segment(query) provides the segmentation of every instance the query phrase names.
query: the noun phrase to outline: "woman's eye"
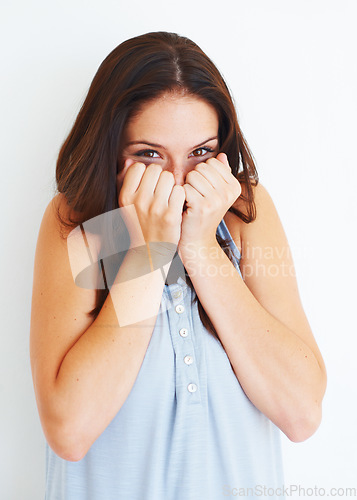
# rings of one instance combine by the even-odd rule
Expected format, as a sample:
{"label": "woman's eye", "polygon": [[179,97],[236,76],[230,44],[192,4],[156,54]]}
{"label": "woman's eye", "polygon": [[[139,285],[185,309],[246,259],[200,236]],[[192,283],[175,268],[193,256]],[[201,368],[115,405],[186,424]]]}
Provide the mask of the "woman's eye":
{"label": "woman's eye", "polygon": [[153,153],[157,153],[156,151],[152,150],[144,150],[142,151],[138,151],[140,152],[136,153],[136,156],[151,158],[154,158]]}
{"label": "woman's eye", "polygon": [[[161,156],[154,150],[143,150],[136,153],[136,156],[140,157],[153,158],[158,158]],[[200,157],[210,152],[214,152],[214,150],[208,147],[201,147],[193,151],[192,155],[195,157]],[[156,154],[158,156],[153,156]]]}
{"label": "woman's eye", "polygon": [[[202,156],[208,152],[213,152],[213,149],[206,147],[202,148],[200,148],[196,149],[193,153],[194,156]],[[196,152],[201,152],[201,153],[197,154],[194,153],[198,153]],[[203,150],[206,153],[202,153]]]}

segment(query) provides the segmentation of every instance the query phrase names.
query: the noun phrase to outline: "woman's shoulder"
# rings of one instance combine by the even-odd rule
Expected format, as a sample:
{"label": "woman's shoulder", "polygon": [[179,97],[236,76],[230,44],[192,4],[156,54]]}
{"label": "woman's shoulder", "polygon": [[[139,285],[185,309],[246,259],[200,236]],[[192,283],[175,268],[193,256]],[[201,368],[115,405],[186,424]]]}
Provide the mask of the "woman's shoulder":
{"label": "woman's shoulder", "polygon": [[[251,183],[251,187],[253,198],[257,208],[258,205],[264,205],[270,202],[271,198],[267,189],[260,181],[256,183],[258,184]],[[241,195],[237,199],[233,205],[233,207],[241,211],[242,213],[247,214],[247,203],[246,199],[248,196],[248,189],[246,183],[241,183]],[[242,221],[245,225],[249,224]]]}
{"label": "woman's shoulder", "polygon": [[46,206],[43,216],[42,223],[51,234],[56,233],[61,239],[65,241],[70,233],[79,223],[75,223],[76,219],[80,220],[80,214],[71,208],[65,195],[60,192],[53,196],[53,197]]}
{"label": "woman's shoulder", "polygon": [[[63,225],[59,218],[63,219],[65,224],[69,223],[68,217],[71,211],[64,195],[60,193],[52,198],[45,209],[40,226],[37,241],[35,255],[33,296],[36,300],[36,313],[39,319],[44,319],[47,313],[44,309],[45,304],[48,311],[57,310],[59,315],[54,314],[57,318],[64,317],[63,307],[77,315],[77,323],[87,324],[87,314],[95,307],[96,299],[96,290],[88,286],[84,288],[76,285],[76,279],[80,271],[88,265],[88,257],[85,244],[78,237],[74,237],[69,244],[68,235],[74,227]],[[95,282],[96,275],[91,282]]]}
{"label": "woman's shoulder", "polygon": [[260,181],[256,186],[252,186],[255,206],[255,217],[253,221],[249,223],[245,223],[241,224],[241,238],[247,242],[253,240],[257,245],[261,239],[261,241],[271,239],[268,233],[275,232],[275,236],[279,236],[284,239],[282,224],[277,210],[273,200],[267,188],[261,182]]}
{"label": "woman's shoulder", "polygon": [[[255,208],[255,217],[251,222],[247,223],[237,216],[235,218],[235,224],[241,233],[248,233],[260,224],[262,220],[266,221],[270,218],[277,215],[276,208],[267,188],[259,181],[256,185],[251,184],[252,191]],[[242,190],[241,194],[232,206],[247,216],[247,203],[243,197],[248,197],[248,191],[246,185],[242,183],[241,186]]]}
{"label": "woman's shoulder", "polygon": [[63,195],[61,193],[54,196],[48,203],[44,210],[40,226],[39,237],[42,243],[46,246],[51,243],[55,241],[60,241],[64,242],[65,238],[63,236],[63,226],[61,223],[61,219],[64,218],[67,220],[65,207],[66,207],[63,199]]}
{"label": "woman's shoulder", "polygon": [[75,225],[70,222],[71,211],[66,199],[62,193],[58,193],[49,201],[44,211],[42,218],[38,235],[36,252],[42,262],[49,268],[53,266],[64,276],[69,268],[69,260],[68,235],[74,229]]}

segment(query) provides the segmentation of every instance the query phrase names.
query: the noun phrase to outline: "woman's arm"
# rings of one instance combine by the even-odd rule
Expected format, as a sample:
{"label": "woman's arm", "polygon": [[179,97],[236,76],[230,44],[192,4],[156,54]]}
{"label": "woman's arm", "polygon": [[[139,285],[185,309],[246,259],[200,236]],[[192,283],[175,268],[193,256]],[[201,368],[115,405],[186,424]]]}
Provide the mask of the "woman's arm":
{"label": "woman's arm", "polygon": [[208,241],[180,250],[181,259],[189,274],[201,303],[214,325],[242,388],[253,404],[267,416],[293,441],[303,441],[314,433],[321,421],[321,405],[326,387],[326,372],[324,363],[301,304],[290,249],[281,222],[269,194],[262,185],[254,187],[257,212],[257,219],[248,225],[239,221],[243,250],[240,265],[244,282],[216,241]]}
{"label": "woman's arm", "polygon": [[[118,412],[131,390],[141,366],[152,334],[160,304],[164,283],[160,269],[147,274],[148,255],[128,251],[116,277],[121,283],[114,284],[100,312],[94,321],[86,314],[95,306],[95,290],[86,290],[75,285],[71,272],[66,240],[60,239],[59,226],[54,213],[54,203],[50,202],[45,212],[39,233],[35,257],[30,338],[31,366],[36,399],[42,426],[47,440],[54,451],[64,459],[74,461],[80,460]],[[135,268],[140,277],[125,282],[125,274]],[[53,201],[57,203],[61,199],[58,194]]]}

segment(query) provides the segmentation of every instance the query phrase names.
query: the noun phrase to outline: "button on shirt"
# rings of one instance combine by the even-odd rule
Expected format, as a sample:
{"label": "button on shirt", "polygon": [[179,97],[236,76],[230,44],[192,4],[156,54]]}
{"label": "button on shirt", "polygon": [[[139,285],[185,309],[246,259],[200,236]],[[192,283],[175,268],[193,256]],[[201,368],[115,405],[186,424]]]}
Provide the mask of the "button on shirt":
{"label": "button on shirt", "polygon": [[[46,500],[217,500],[231,496],[242,488],[254,488],[247,495],[251,500],[261,498],[260,488],[282,488],[284,483],[280,439],[281,431],[248,400],[234,373],[228,357],[220,342],[205,329],[199,317],[197,303],[191,304],[195,294],[180,276],[177,282],[164,287],[159,314],[141,367],[133,387],[118,413],[93,444],[83,459],[77,462],[71,462],[58,457],[46,442]],[[230,242],[235,259],[234,266],[242,278],[239,268],[240,253],[232,238]],[[223,218],[216,231],[222,238],[231,237]],[[268,498],[280,500],[285,497],[272,494]]]}

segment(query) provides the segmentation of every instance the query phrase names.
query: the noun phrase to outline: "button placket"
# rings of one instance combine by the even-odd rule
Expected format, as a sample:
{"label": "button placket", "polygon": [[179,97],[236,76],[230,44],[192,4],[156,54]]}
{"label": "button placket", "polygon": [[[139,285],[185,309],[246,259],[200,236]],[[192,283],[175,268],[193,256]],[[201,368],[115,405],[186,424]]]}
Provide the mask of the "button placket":
{"label": "button placket", "polygon": [[171,292],[172,301],[177,321],[175,348],[176,352],[176,394],[178,399],[184,401],[189,397],[189,402],[194,404],[201,403],[201,396],[199,386],[199,379],[197,365],[195,362],[195,351],[191,333],[188,326],[190,324],[186,313],[191,309],[186,307],[185,301],[181,290],[175,290]]}

